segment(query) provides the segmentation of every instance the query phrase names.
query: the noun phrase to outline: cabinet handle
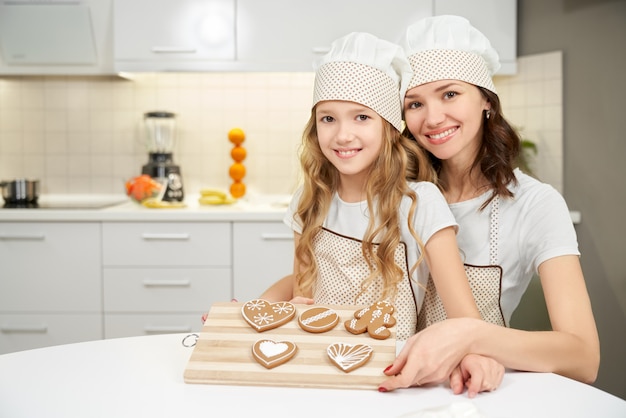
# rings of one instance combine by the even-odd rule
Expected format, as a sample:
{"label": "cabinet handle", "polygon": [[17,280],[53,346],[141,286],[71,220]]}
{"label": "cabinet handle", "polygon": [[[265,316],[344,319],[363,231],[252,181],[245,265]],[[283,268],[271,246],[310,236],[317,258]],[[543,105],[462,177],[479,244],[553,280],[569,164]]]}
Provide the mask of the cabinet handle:
{"label": "cabinet handle", "polygon": [[151,326],[149,325],[144,327],[145,333],[149,334],[176,333],[191,332],[191,327],[187,325],[177,326]]}
{"label": "cabinet handle", "polygon": [[0,234],[0,240],[20,240],[37,241],[41,241],[45,239],[45,234]]}
{"label": "cabinet handle", "polygon": [[171,279],[167,280],[149,279],[144,279],[143,282],[144,287],[189,287],[192,282],[188,279]]}
{"label": "cabinet handle", "polygon": [[192,48],[186,47],[164,46],[154,46],[151,50],[155,53],[196,53],[198,49],[191,47]]}
{"label": "cabinet handle", "polygon": [[189,240],[191,234],[188,233],[170,234],[162,233],[164,234],[154,233],[143,233],[141,237],[145,240]]}
{"label": "cabinet handle", "polygon": [[289,240],[293,240],[294,237],[293,234],[269,233],[262,233],[261,236],[262,240],[270,241]]}
{"label": "cabinet handle", "polygon": [[0,328],[1,333],[47,333],[48,329],[47,325],[43,324],[39,325],[23,326],[18,326],[4,325]]}

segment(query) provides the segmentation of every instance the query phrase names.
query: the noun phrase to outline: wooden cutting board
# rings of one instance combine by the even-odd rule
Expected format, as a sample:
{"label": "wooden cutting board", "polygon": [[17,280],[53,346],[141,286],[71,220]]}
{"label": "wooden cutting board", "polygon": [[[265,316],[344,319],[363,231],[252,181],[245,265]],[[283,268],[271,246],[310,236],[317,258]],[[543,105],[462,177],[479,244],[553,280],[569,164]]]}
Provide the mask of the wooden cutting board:
{"label": "wooden cutting board", "polygon": [[[391,328],[391,337],[384,340],[373,339],[367,334],[355,335],[348,332],[343,325],[345,321],[352,318],[355,311],[362,307],[323,305],[334,309],[340,317],[340,323],[330,331],[318,334],[306,332],[300,328],[297,319],[301,313],[314,306],[308,305],[295,305],[297,313],[290,322],[272,330],[258,332],[245,322],[241,313],[242,302],[217,303],[212,306],[184,372],[185,383],[300,387],[313,388],[374,389],[387,378],[382,371],[394,361],[396,352],[395,327]],[[344,372],[332,364],[326,353],[327,346],[334,343],[367,344],[373,348],[373,355],[367,364],[349,373]],[[252,351],[253,344],[260,339],[272,339],[276,341],[290,341],[296,344],[298,348],[296,355],[289,361],[272,369],[266,369],[253,358]]]}

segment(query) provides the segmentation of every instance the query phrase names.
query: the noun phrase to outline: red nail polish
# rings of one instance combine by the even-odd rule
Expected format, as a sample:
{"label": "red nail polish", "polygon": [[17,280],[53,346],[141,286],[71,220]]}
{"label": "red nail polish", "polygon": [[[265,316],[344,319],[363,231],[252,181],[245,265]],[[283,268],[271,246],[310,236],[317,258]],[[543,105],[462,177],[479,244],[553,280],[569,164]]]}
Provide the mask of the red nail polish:
{"label": "red nail polish", "polygon": [[378,391],[382,393],[387,392],[387,389],[383,387],[379,387],[378,390]]}
{"label": "red nail polish", "polygon": [[383,372],[387,372],[392,366],[393,365],[390,365],[386,368],[385,368]]}

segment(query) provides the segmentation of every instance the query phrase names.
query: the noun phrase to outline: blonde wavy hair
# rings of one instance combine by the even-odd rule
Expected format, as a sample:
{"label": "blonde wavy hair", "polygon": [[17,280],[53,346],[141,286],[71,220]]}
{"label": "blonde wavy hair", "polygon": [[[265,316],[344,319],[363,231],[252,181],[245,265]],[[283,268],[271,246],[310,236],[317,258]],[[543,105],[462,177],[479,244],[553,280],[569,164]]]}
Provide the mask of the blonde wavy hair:
{"label": "blonde wavy hair", "polygon": [[[365,189],[369,214],[377,214],[370,216],[368,226],[362,241],[362,253],[370,268],[370,275],[362,282],[360,293],[355,297],[355,301],[378,277],[382,277],[383,283],[382,299],[392,299],[396,296],[398,284],[402,281],[402,269],[395,263],[394,255],[401,238],[399,210],[401,200],[406,197],[412,200],[407,219],[408,229],[417,242],[420,250],[420,254],[416,263],[411,268],[411,275],[423,260],[423,244],[412,224],[417,204],[418,197],[405,180],[436,182],[436,174],[423,150],[413,141],[403,135],[383,118],[382,138],[383,144],[378,157],[371,166]],[[315,106],[303,133],[300,155],[300,161],[303,174],[303,189],[296,213],[302,225],[302,233],[295,252],[300,268],[296,275],[296,284],[303,295],[311,295],[318,273],[314,250],[314,239],[321,229],[328,212],[332,198],[338,187],[339,173],[323,154],[318,141],[315,112]]]}

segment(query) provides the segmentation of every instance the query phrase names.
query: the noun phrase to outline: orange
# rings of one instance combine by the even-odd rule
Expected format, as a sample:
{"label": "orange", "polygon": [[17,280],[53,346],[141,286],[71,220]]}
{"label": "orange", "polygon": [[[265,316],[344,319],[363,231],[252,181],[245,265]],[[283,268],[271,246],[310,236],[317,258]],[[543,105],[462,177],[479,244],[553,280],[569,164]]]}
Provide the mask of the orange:
{"label": "orange", "polygon": [[238,181],[242,180],[246,173],[246,169],[244,165],[238,162],[234,162],[230,167],[229,170],[229,175],[233,180]]}
{"label": "orange", "polygon": [[244,142],[245,138],[245,134],[243,130],[239,128],[232,128],[228,133],[228,138],[230,142],[236,145],[239,145]]}
{"label": "orange", "polygon": [[235,198],[239,198],[244,196],[246,189],[246,185],[238,181],[235,181],[230,187],[230,192],[231,196]]}
{"label": "orange", "polygon": [[239,162],[243,161],[246,158],[247,152],[245,148],[240,146],[235,146],[231,151],[231,156],[234,161]]}

